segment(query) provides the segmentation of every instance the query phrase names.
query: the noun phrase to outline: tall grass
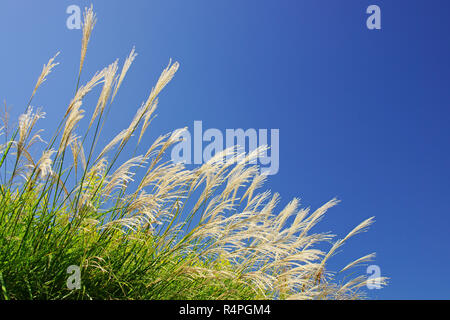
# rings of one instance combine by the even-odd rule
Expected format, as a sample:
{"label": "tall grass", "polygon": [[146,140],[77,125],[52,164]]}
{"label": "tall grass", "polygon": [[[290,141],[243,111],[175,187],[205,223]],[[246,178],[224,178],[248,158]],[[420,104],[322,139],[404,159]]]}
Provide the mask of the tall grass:
{"label": "tall grass", "polygon": [[[327,261],[347,239],[364,230],[373,222],[372,218],[365,220],[339,241],[328,233],[312,233],[311,229],[338,200],[333,199],[314,211],[299,208],[299,199],[293,199],[284,209],[278,210],[279,195],[267,191],[259,192],[265,180],[256,167],[249,164],[264,148],[245,155],[234,149],[225,150],[206,163],[192,170],[164,159],[164,154],[172,144],[180,140],[182,129],[160,137],[150,145],[144,154],[134,156],[122,163],[120,159],[145,141],[144,136],[156,109],[159,94],[176,73],[180,64],[170,62],[135,115],[128,127],[118,133],[106,146],[100,147],[97,143],[106,121],[106,115],[136,54],[133,48],[120,70],[117,61],[98,72],[85,84],[79,85],[89,41],[96,19],[91,7],[85,11],[79,72],[76,78],[76,91],[54,133],[46,143],[41,138],[36,124],[45,114],[31,106],[35,94],[57,64],[54,57],[44,66],[23,114],[19,118],[17,129],[13,129],[4,121],[5,142],[1,147],[0,169],[1,175],[0,218],[0,298],[5,299],[297,299],[342,299],[362,297],[367,279],[363,275],[342,283],[326,267]],[[91,109],[87,128],[81,136],[77,134],[78,125],[85,117],[82,100],[97,86],[101,88],[95,108]],[[77,265],[81,270],[81,289],[70,290],[66,284],[68,278],[67,267]],[[370,254],[349,264],[343,271],[357,264],[370,260],[374,255]],[[37,157],[29,150],[32,145],[39,145],[42,151]],[[331,241],[330,250],[319,249]],[[136,170],[142,170],[137,180]]]}

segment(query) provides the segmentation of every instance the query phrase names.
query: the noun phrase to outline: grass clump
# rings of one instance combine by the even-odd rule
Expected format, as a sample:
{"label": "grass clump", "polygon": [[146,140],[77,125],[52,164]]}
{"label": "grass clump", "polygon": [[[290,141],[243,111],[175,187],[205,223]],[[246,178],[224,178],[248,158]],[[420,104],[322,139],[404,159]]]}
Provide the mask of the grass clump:
{"label": "grass clump", "polygon": [[[160,137],[141,155],[134,155],[124,162],[120,161],[133,139],[139,145],[156,109],[159,94],[176,73],[180,64],[170,62],[127,128],[121,131],[103,148],[98,147],[97,142],[106,121],[106,115],[136,54],[133,48],[120,70],[117,61],[98,72],[85,84],[79,85],[89,41],[96,19],[91,7],[85,11],[80,66],[76,84],[76,91],[52,137],[46,143],[41,139],[37,124],[44,113],[31,107],[34,95],[56,65],[54,56],[44,67],[24,112],[19,118],[18,125],[1,146],[0,168],[1,176],[0,203],[0,298],[6,299],[341,299],[362,297],[360,290],[368,281],[363,275],[344,283],[335,280],[335,274],[326,270],[326,262],[347,239],[364,230],[373,222],[372,218],[365,220],[341,240],[334,241],[328,252],[320,249],[321,244],[334,240],[329,233],[310,233],[311,229],[338,200],[332,199],[314,212],[299,208],[299,199],[293,199],[282,211],[277,211],[279,196],[268,191],[258,192],[265,180],[256,167],[248,164],[265,148],[260,148],[249,154],[238,153],[234,148],[226,150],[194,170],[165,160],[164,153],[173,144],[179,141],[183,131],[179,130]],[[88,124],[82,136],[77,135],[78,124],[84,119],[83,100],[97,86],[102,87]],[[80,268],[81,281],[79,289],[69,290],[67,268],[74,265]],[[372,253],[349,264],[344,270],[374,257]],[[37,157],[29,150],[34,143],[42,146]],[[8,133],[6,121],[2,133]],[[136,170],[143,170],[137,180]]]}

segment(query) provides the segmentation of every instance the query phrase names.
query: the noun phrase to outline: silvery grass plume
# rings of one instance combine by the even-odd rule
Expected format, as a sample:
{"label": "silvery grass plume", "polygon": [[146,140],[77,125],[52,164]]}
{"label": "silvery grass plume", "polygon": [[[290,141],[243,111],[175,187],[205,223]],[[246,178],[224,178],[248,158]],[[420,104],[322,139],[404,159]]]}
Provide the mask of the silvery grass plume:
{"label": "silvery grass plume", "polygon": [[86,8],[85,9],[84,16],[84,20],[82,24],[82,41],[81,52],[79,72],[79,77],[80,75],[84,65],[84,61],[86,56],[87,50],[87,48],[92,32],[97,20],[94,12],[93,11],[93,6],[91,5],[90,9]]}
{"label": "silvery grass plume", "polygon": [[[193,170],[167,160],[166,151],[183,136],[184,129],[161,135],[140,154],[137,146],[145,142],[145,135],[156,109],[160,92],[173,78],[179,67],[179,63],[170,61],[126,128],[120,130],[103,148],[96,145],[106,121],[104,111],[110,107],[136,55],[134,47],[123,64],[120,75],[118,60],[94,74],[83,86],[79,83],[88,43],[96,21],[92,6],[85,11],[80,66],[75,95],[70,101],[55,132],[46,143],[40,137],[42,132],[34,129],[38,120],[44,115],[40,110],[36,112],[28,105],[14,134],[1,148],[0,171],[1,178],[0,217],[0,280],[4,299],[277,299],[348,299],[364,297],[364,288],[368,280],[364,274],[341,282],[338,274],[327,270],[327,262],[347,240],[364,231],[374,222],[373,218],[366,219],[340,240],[329,233],[313,233],[312,229],[339,200],[333,199],[314,211],[300,206],[300,200],[296,198],[280,209],[280,195],[263,189],[266,176],[260,174],[254,160],[268,149],[264,146],[246,154],[237,148],[228,148]],[[81,266],[82,290],[66,289],[66,268],[70,265]],[[85,98],[98,84],[104,84],[93,108],[81,109]],[[341,273],[372,260],[376,255],[372,253],[355,260],[342,268]],[[56,64],[53,57],[44,68],[31,97]],[[38,158],[30,148],[38,142],[43,146]],[[82,134],[76,132],[86,118],[86,129]],[[382,277],[375,279],[381,285],[386,285],[386,278]],[[324,250],[326,244],[331,242],[330,249]],[[129,143],[135,139],[135,148]],[[132,155],[124,160],[124,154]]]}

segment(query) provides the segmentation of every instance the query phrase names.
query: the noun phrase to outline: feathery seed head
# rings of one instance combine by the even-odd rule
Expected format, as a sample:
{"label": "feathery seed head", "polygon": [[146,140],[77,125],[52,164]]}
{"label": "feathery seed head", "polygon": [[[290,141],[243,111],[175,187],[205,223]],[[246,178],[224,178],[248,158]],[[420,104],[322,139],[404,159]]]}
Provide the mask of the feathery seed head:
{"label": "feathery seed head", "polygon": [[49,75],[51,71],[55,66],[59,64],[60,63],[55,63],[54,61],[59,54],[59,52],[55,54],[55,56],[50,59],[47,64],[44,65],[41,73],[38,79],[32,94],[32,98],[34,96],[37,90],[42,84],[42,83],[46,81],[47,76]]}
{"label": "feathery seed head", "polygon": [[122,68],[122,70],[115,88],[112,98],[113,101],[115,97],[117,93],[117,92],[121,85],[125,76],[134,60],[137,55],[137,53],[135,53],[135,47],[133,47],[129,55],[126,59]]}
{"label": "feathery seed head", "polygon": [[84,16],[84,20],[82,24],[82,44],[80,62],[79,74],[81,74],[81,70],[83,69],[84,62],[87,50],[87,48],[92,32],[96,22],[96,16],[94,12],[93,11],[93,6],[91,5],[90,9],[86,8],[85,9]]}
{"label": "feathery seed head", "polygon": [[40,178],[44,178],[48,175],[52,175],[53,174],[52,165],[52,161],[51,157],[55,152],[55,150],[51,149],[43,152],[41,157],[37,164],[37,174]]}

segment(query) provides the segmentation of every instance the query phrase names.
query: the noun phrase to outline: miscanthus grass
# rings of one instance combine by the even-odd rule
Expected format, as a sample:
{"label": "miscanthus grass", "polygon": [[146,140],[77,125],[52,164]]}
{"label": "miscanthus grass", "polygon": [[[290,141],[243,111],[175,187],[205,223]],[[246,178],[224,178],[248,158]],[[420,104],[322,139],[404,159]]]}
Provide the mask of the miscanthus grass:
{"label": "miscanthus grass", "polygon": [[[116,61],[95,74],[83,85],[80,81],[89,41],[96,19],[91,7],[85,11],[79,72],[75,79],[76,91],[66,109],[61,111],[62,119],[50,139],[43,141],[38,125],[45,112],[31,107],[34,96],[56,66],[56,55],[44,66],[16,128],[9,128],[6,113],[2,132],[6,142],[0,146],[0,282],[2,299],[346,299],[363,297],[367,280],[365,275],[338,278],[340,273],[327,270],[327,262],[346,240],[363,231],[373,222],[373,218],[366,219],[338,241],[329,233],[310,232],[329,209],[339,202],[333,199],[314,211],[300,208],[299,199],[294,199],[283,208],[279,208],[279,195],[261,190],[266,178],[258,173],[258,168],[248,163],[265,150],[261,148],[247,155],[234,149],[226,150],[194,170],[165,160],[164,154],[169,147],[180,140],[182,130],[161,136],[149,145],[144,138],[158,103],[158,95],[173,77],[179,67],[178,62],[168,64],[129,124],[104,146],[96,144],[106,121],[106,115],[136,55],[134,48],[121,66]],[[80,268],[81,284],[79,289],[69,289],[67,268],[74,265]],[[83,100],[96,87],[100,87],[96,104],[91,108],[84,108]],[[345,265],[341,272],[373,259],[373,253]],[[146,152],[138,155],[131,152],[144,143]],[[85,120],[87,129],[81,134],[77,132],[80,122]],[[38,154],[29,150],[33,145],[41,150]],[[133,156],[122,162],[124,154]],[[385,278],[379,278],[380,285],[385,283]]]}

